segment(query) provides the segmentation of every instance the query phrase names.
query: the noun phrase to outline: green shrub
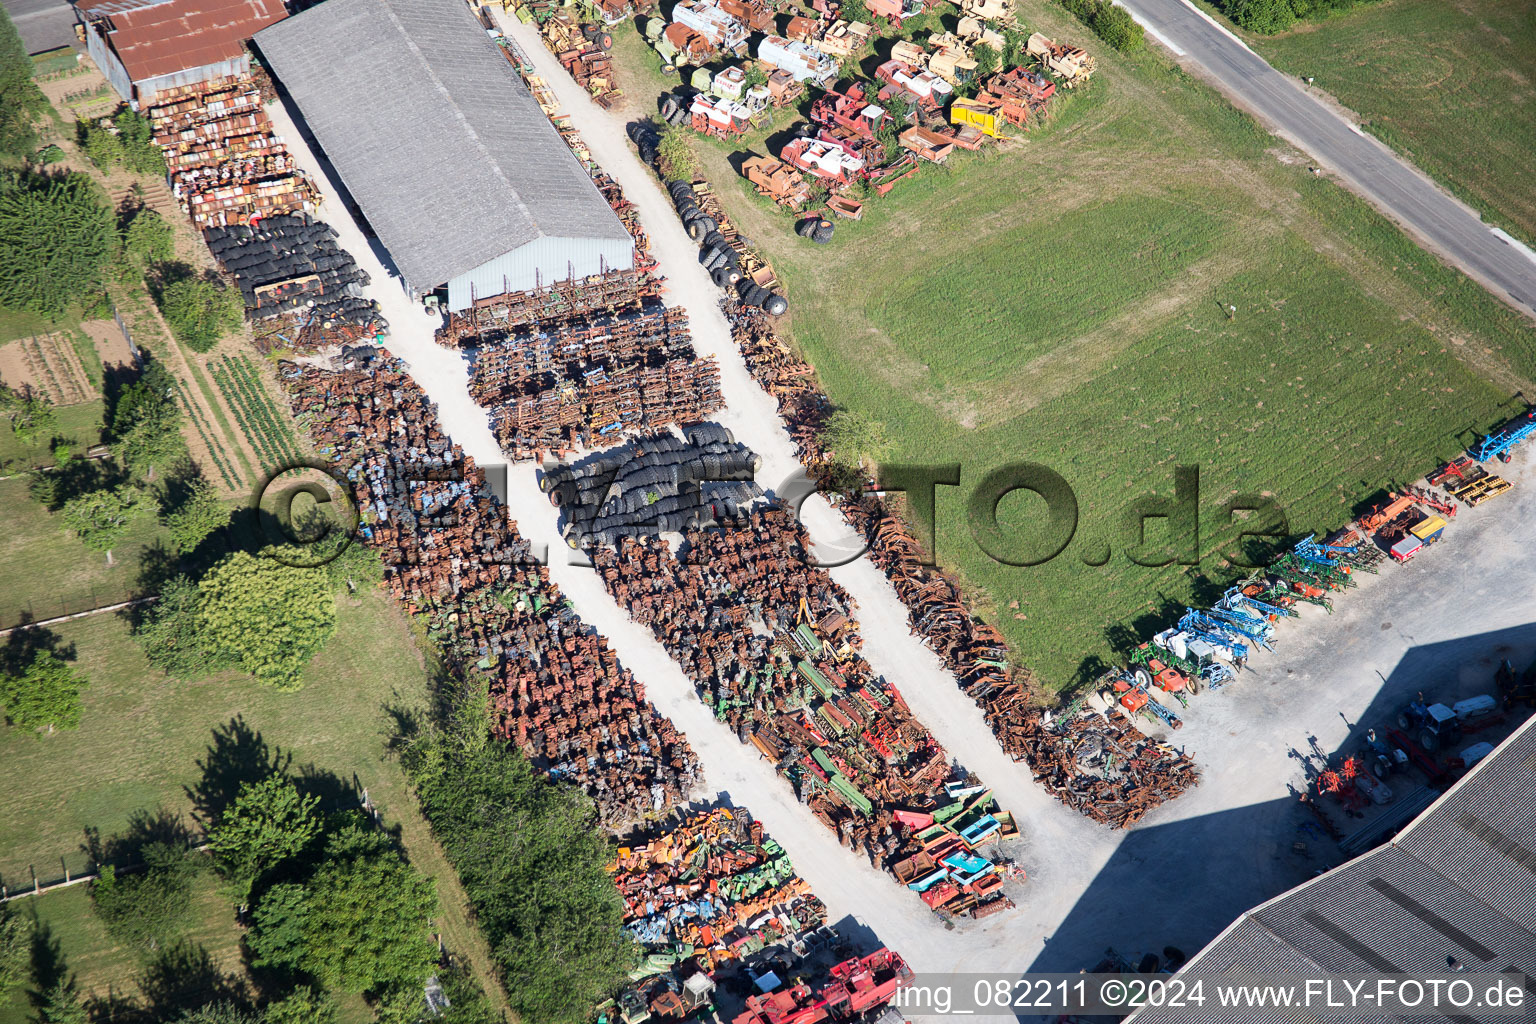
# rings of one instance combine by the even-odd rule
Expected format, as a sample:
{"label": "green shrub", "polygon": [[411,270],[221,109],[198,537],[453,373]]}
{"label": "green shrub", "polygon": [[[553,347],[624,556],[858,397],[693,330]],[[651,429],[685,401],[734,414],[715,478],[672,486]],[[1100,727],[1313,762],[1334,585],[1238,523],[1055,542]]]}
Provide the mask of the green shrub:
{"label": "green shrub", "polygon": [[243,319],[243,300],[238,292],[206,279],[188,277],[170,283],[160,290],[159,298],[161,311],[177,340],[196,352],[208,352],[226,334],[239,328]]}
{"label": "green shrub", "polygon": [[70,303],[98,287],[117,244],[113,214],[90,179],[81,173],[58,176],[25,175],[0,182],[0,305],[58,317]]}
{"label": "green shrub", "polygon": [[171,260],[174,250],[174,235],[171,226],[154,211],[147,208],[139,208],[123,233],[123,244],[127,251],[138,259],[144,267]]}
{"label": "green shrub", "polygon": [[1106,0],[1060,0],[1061,4],[1114,49],[1124,52],[1130,52],[1144,45],[1144,29],[1123,9]]}

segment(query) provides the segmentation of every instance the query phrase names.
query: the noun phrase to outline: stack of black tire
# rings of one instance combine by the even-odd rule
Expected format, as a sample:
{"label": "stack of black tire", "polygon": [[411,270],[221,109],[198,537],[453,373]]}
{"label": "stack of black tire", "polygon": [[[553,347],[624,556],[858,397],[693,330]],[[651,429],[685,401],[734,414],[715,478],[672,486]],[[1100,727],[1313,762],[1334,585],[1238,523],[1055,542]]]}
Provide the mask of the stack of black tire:
{"label": "stack of black tire", "polygon": [[818,216],[811,216],[800,221],[796,226],[796,232],[799,236],[811,239],[814,243],[823,245],[828,244],[832,239],[835,226],[831,220]]}
{"label": "stack of black tire", "polygon": [[750,505],[764,494],[753,479],[762,458],[735,440],[729,430],[716,424],[699,424],[683,428],[683,439],[670,431],[639,438],[632,444],[573,463],[546,467],[540,484],[564,514],[563,533],[572,548],[616,545],[621,537],[676,532],[742,519]]}
{"label": "stack of black tire", "polygon": [[[314,310],[323,320],[367,325],[378,320],[378,304],[359,295],[360,289],[370,278],[336,242],[336,232],[329,225],[299,214],[266,217],[253,226],[208,227],[203,234],[212,253],[241,289],[249,318],[258,319],[306,308]],[[280,282],[293,282],[292,287],[257,297],[255,289]]]}

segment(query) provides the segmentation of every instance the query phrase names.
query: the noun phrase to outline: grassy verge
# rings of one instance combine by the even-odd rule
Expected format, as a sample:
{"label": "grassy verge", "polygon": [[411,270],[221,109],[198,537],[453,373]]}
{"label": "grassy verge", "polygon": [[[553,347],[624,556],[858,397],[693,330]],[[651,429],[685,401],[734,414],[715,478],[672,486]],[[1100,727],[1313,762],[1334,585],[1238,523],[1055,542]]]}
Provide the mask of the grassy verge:
{"label": "grassy verge", "polygon": [[[698,144],[707,170],[744,232],[762,244],[788,289],[792,338],[816,366],[833,401],[885,424],[893,461],[961,463],[961,487],[939,489],[938,558],[972,585],[1021,658],[1053,689],[1070,685],[1122,648],[1127,624],[1141,631],[1211,594],[1209,580],[1230,576],[1225,559],[1239,530],[1222,513],[1232,495],[1269,495],[1285,510],[1293,533],[1339,526],[1377,488],[1414,478],[1511,411],[1515,391],[1536,392],[1536,331],[1475,286],[1426,255],[1361,201],[1306,172],[1304,161],[1155,51],[1126,56],[1107,51],[1060,10],[1026,1],[1020,13],[1031,28],[1091,46],[1101,67],[1091,86],[1068,96],[1052,122],[1004,150],[956,156],[868,204],[861,222],[840,221],[832,245],[817,247],[791,234],[791,218],[755,195],[732,167],[740,152],[772,150],[775,137]],[[1077,532],[1060,557],[1038,566],[1005,566],[984,554],[973,537],[965,502],[972,487],[999,465],[1043,462],[1066,478],[1079,501]],[[1198,567],[1151,567],[1124,520],[1140,495],[1170,495],[1175,465],[1200,466]],[[1017,493],[998,508],[1002,523],[1038,538],[1044,502]],[[1146,537],[1160,544],[1162,523],[1151,519]]]}
{"label": "grassy verge", "polygon": [[1536,191],[1531,188],[1530,157],[1536,130],[1536,0],[1467,0],[1453,5],[1430,0],[1382,0],[1275,37],[1253,36],[1249,41],[1281,71],[1315,78],[1315,84],[1361,115],[1368,129],[1505,229],[1529,242],[1536,241]]}
{"label": "grassy verge", "polygon": [[[56,425],[53,432],[54,436],[69,440],[80,453],[87,447],[100,442],[104,402],[97,400],[55,408]],[[18,441],[7,423],[0,426],[0,465],[8,465],[14,461],[19,468],[51,464],[53,460],[47,443],[29,446]],[[96,368],[100,374],[100,363],[97,359]]]}

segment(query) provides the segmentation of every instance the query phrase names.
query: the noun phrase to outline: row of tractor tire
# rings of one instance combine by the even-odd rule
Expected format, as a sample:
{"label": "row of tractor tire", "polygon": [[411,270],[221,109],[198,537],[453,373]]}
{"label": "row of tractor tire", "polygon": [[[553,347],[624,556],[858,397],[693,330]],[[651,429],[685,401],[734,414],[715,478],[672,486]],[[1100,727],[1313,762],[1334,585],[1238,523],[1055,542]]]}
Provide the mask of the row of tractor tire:
{"label": "row of tractor tire", "polygon": [[[700,245],[699,262],[709,273],[714,284],[725,291],[734,291],[743,304],[760,309],[773,316],[779,316],[788,311],[788,301],[782,294],[763,287],[742,272],[738,255],[720,231],[718,222],[701,208],[692,183],[682,178],[664,182],[688,236]],[[627,132],[644,162],[655,168],[661,137],[651,121],[630,123]]]}

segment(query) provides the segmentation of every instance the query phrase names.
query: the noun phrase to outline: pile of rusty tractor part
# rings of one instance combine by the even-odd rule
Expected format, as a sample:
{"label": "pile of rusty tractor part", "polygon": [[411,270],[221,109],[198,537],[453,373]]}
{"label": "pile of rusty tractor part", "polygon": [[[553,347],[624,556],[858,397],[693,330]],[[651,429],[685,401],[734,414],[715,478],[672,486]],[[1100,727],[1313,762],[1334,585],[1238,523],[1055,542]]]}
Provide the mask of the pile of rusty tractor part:
{"label": "pile of rusty tractor part", "polygon": [[441,430],[434,407],[398,362],[369,347],[344,350],[336,370],[282,363],[280,372],[298,421],[306,424],[316,448],[352,484],[360,517],[358,539],[376,549],[385,565],[385,585],[412,613],[422,615],[449,668],[460,676],[480,675],[488,679],[496,734],[515,743],[542,771],[577,784],[592,796],[603,820],[612,825],[634,821],[685,800],[700,779],[696,756],[674,726],[646,698],[643,686],[621,665],[605,640],[584,624],[534,558],[501,504],[486,488],[482,472]]}
{"label": "pile of rusty tractor part", "polygon": [[377,303],[361,297],[361,288],[369,283],[368,276],[336,242],[336,232],[329,225],[302,215],[279,215],[261,219],[253,226],[209,227],[204,233],[209,249],[224,269],[233,277],[244,298],[248,317],[253,320],[286,314],[305,314],[307,320],[314,317],[327,328],[342,324],[380,328]]}
{"label": "pile of rusty tractor part", "polygon": [[753,480],[762,459],[735,440],[728,430],[713,424],[697,424],[683,429],[684,439],[672,433],[646,434],[623,448],[610,449],[572,464],[546,465],[540,484],[562,511],[562,533],[571,547],[615,546],[621,537],[684,532],[715,524],[738,521],[763,493]]}
{"label": "pile of rusty tractor part", "polygon": [[[852,600],[822,569],[807,564],[808,536],[786,509],[774,506],[753,510],[738,524],[688,532],[679,555],[660,537],[622,537],[616,548],[598,548],[591,554],[608,590],[637,623],[649,627],[693,682],[701,698],[743,743],[753,744],[793,786],[799,798],[847,845],[887,870],[924,850],[919,833],[963,813],[987,822],[960,840],[965,856],[982,860],[974,848],[1011,830],[988,793],[976,787],[973,802],[956,808],[955,786],[971,791],[977,781],[954,770],[941,746],[911,713],[898,691],[874,672],[859,652],[863,642],[852,616]],[[965,912],[985,915],[1005,896],[988,888],[974,903],[958,903]],[[969,872],[979,877],[1000,872],[968,859]]]}
{"label": "pile of rusty tractor part", "polygon": [[717,362],[695,356],[684,310],[647,299],[627,304],[547,318],[532,325],[507,331],[485,329],[472,337],[479,343],[473,350],[470,394],[491,412],[492,428],[502,449],[513,460],[538,459],[548,452],[559,456],[578,448],[613,444],[632,432],[703,419],[723,407]]}
{"label": "pile of rusty tractor part", "polygon": [[250,223],[261,218],[313,209],[318,196],[311,182],[299,172],[293,159],[275,132],[262,104],[261,89],[250,75],[214,79],[161,91],[145,111],[165,159],[173,196],[199,229]]}
{"label": "pile of rusty tractor part", "polygon": [[[1096,726],[1125,748],[1141,751],[1158,770],[1133,769],[1114,776],[1112,806],[1099,811],[1080,794],[1106,785],[1101,773],[1073,781],[1059,754],[1060,736],[1035,728],[1043,711],[1030,703],[1018,671],[1010,666],[1002,634],[970,613],[956,583],[925,562],[921,547],[888,502],[867,492],[853,493],[835,493],[835,505],[868,545],[868,555],[885,574],[907,609],[910,630],[938,654],[967,694],[980,705],[998,742],[1013,759],[1026,761],[1036,774],[1061,779],[1050,791],[1074,809],[1112,827],[1126,827],[1151,808],[1195,784],[1199,776],[1189,758],[1147,738],[1123,715],[1113,711]],[[815,380],[814,370],[792,353],[776,335],[770,320],[754,309],[728,303],[726,310],[733,336],[755,380],[774,397],[796,443],[800,459],[812,474],[826,479],[830,460],[818,433],[832,405]]]}

